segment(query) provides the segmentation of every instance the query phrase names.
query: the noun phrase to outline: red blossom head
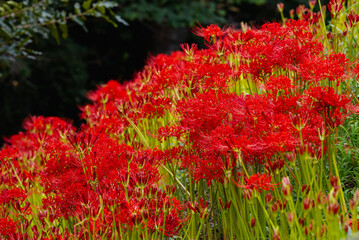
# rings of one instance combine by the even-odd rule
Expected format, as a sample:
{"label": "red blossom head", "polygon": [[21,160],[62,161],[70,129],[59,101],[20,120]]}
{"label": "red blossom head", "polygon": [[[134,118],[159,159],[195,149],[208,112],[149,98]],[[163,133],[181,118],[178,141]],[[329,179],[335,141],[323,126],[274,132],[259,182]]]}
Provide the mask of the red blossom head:
{"label": "red blossom head", "polygon": [[245,178],[245,185],[239,185],[238,183],[234,182],[237,186],[245,189],[256,190],[258,190],[258,192],[261,192],[261,190],[269,191],[274,189],[277,184],[274,184],[273,185],[271,176],[269,175],[257,173],[257,174],[249,176],[248,178]]}
{"label": "red blossom head", "polygon": [[17,229],[17,223],[12,220],[9,218],[0,218],[0,236],[5,237],[6,237],[10,235],[15,234],[15,233]]}
{"label": "red blossom head", "polygon": [[327,6],[332,18],[336,18],[341,10],[343,6],[343,4],[345,0],[330,0],[330,1],[327,5]]}
{"label": "red blossom head", "polygon": [[211,24],[205,28],[200,25],[199,26],[194,28],[193,31],[197,36],[204,37],[204,39],[208,42],[214,41],[215,42],[217,38],[222,38],[226,35],[228,30],[225,29],[223,30],[219,27],[216,25]]}

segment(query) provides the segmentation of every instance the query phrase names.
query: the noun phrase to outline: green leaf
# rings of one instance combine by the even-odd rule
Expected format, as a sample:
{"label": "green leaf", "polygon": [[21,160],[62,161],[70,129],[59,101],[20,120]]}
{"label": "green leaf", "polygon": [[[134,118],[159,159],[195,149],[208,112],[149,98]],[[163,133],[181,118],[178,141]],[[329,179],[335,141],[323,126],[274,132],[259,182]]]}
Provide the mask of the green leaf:
{"label": "green leaf", "polygon": [[68,28],[66,22],[62,23],[61,24],[60,22],[59,27],[62,33],[62,36],[65,40],[68,36]]}
{"label": "green leaf", "polygon": [[73,21],[82,27],[83,27],[83,29],[87,32],[88,31],[85,25],[84,24],[83,20],[79,17],[75,16],[73,16],[72,19]]}
{"label": "green leaf", "polygon": [[97,18],[102,16],[102,14],[101,13],[97,11],[92,9],[92,10],[87,11],[87,14],[94,17],[98,17]]}
{"label": "green leaf", "polygon": [[17,7],[19,4],[17,2],[13,1],[7,1],[7,4],[11,6]]}
{"label": "green leaf", "polygon": [[122,17],[118,15],[114,15],[115,18],[117,22],[121,23],[126,26],[130,26],[129,25]]}
{"label": "green leaf", "polygon": [[113,1],[103,1],[105,2],[101,2],[96,5],[98,6],[108,8],[113,8],[118,6],[118,3]]}
{"label": "green leaf", "polygon": [[4,23],[5,22],[0,21],[0,35],[7,38],[11,38],[12,37],[11,34],[11,28]]}
{"label": "green leaf", "polygon": [[92,0],[86,0],[88,1],[84,1],[82,5],[82,7],[86,10],[88,10],[91,6]]}
{"label": "green leaf", "polygon": [[81,7],[79,3],[77,1],[74,5],[74,9],[76,14],[82,13],[81,12]]}
{"label": "green leaf", "polygon": [[106,10],[106,8],[105,7],[98,4],[97,6],[96,4],[96,8],[97,8],[100,13],[101,11],[101,14],[105,14]]}
{"label": "green leaf", "polygon": [[29,37],[22,39],[18,44],[18,46],[23,47],[24,47],[31,43],[32,41],[30,37]]}
{"label": "green leaf", "polygon": [[12,11],[10,7],[6,4],[2,5],[2,6],[5,10],[7,12],[11,12]]}
{"label": "green leaf", "polygon": [[57,26],[56,24],[51,24],[50,27],[52,36],[53,36],[57,43],[58,44],[60,44],[60,40]]}
{"label": "green leaf", "polygon": [[108,16],[104,15],[101,17],[106,20],[108,22],[112,24],[113,26],[117,28],[118,26],[115,22],[111,20]]}

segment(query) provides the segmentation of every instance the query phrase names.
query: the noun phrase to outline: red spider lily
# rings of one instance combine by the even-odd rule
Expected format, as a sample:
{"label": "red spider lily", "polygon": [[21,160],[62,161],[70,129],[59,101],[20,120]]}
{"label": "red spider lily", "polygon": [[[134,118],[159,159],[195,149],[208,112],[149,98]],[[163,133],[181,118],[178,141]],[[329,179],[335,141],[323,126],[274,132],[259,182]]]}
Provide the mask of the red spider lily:
{"label": "red spider lily", "polygon": [[207,218],[208,214],[207,210],[208,208],[209,203],[208,202],[204,203],[204,199],[202,197],[200,200],[200,204],[198,204],[198,202],[194,201],[196,202],[192,203],[189,200],[187,203],[188,208],[194,212],[195,213],[197,213],[201,216],[199,217],[204,219]]}
{"label": "red spider lily", "polygon": [[[45,149],[48,159],[46,168],[42,175],[42,182],[47,196],[43,201],[44,208],[55,216],[68,218],[72,216],[78,216],[79,220],[85,220],[89,216],[96,217],[105,202],[110,209],[121,207],[119,211],[120,215],[114,220],[111,212],[105,222],[95,222],[95,231],[101,233],[111,224],[121,222],[130,228],[134,225],[145,224],[154,230],[165,224],[165,234],[169,236],[175,234],[181,227],[182,219],[179,215],[180,208],[177,200],[166,196],[166,193],[158,189],[157,185],[160,177],[157,166],[157,152],[152,150],[142,151],[135,151],[130,147],[111,138],[99,128],[90,128],[85,128],[89,133],[79,133],[68,137],[69,142],[49,141],[45,144]],[[153,214],[159,210],[167,212],[165,220],[163,214]]]}
{"label": "red spider lily", "polygon": [[307,95],[303,97],[307,104],[313,106],[313,110],[319,113],[323,114],[326,123],[332,128],[339,126],[344,120],[344,119],[348,113],[347,111],[351,108],[351,102],[349,98],[343,95],[336,94],[333,88],[323,87],[310,87],[308,90]]}
{"label": "red spider lily", "polygon": [[123,99],[128,100],[129,96],[126,90],[125,86],[114,80],[111,80],[104,85],[100,87],[95,91],[91,92],[88,93],[88,98],[94,102],[101,102],[105,104],[106,102],[117,99],[115,100]]}
{"label": "red spider lily", "polygon": [[[271,173],[282,170],[286,160],[293,162],[302,154],[309,153],[310,157],[318,159],[326,154],[325,137],[349,115],[358,111],[347,96],[339,94],[332,88],[318,87],[327,81],[338,84],[359,73],[358,66],[354,69],[348,59],[342,54],[325,52],[322,44],[314,38],[312,28],[309,22],[288,20],[284,24],[268,23],[257,29],[235,30],[231,28],[223,29],[213,25],[206,28],[199,27],[193,30],[208,41],[208,49],[199,49],[195,46],[183,45],[181,50],[168,55],[161,54],[149,59],[145,68],[137,74],[132,82],[122,83],[112,80],[87,95],[92,102],[82,108],[82,117],[86,122],[78,131],[69,123],[58,118],[32,117],[24,123],[26,131],[10,137],[0,153],[1,169],[3,173],[0,177],[2,191],[0,198],[4,205],[11,203],[16,217],[27,213],[28,203],[20,205],[34,181],[40,181],[44,205],[37,212],[40,227],[44,228],[66,219],[77,221],[73,231],[66,230],[62,232],[54,227],[40,232],[59,238],[84,238],[90,229],[96,237],[112,238],[118,236],[117,227],[126,232],[147,227],[150,235],[164,231],[166,236],[174,237],[188,218],[181,215],[190,209],[200,214],[203,219],[207,216],[208,203],[201,202],[184,206],[174,196],[174,189],[166,185],[160,170],[161,164],[169,164],[189,174],[194,181],[204,180],[209,184],[215,181],[225,185],[230,179],[234,181],[239,166],[253,164],[267,170],[269,174],[255,174],[246,178],[241,175],[243,182],[235,184],[241,188],[243,197],[250,200],[254,191],[272,191],[278,184],[272,183]],[[329,197],[319,193],[314,200],[305,200],[304,209],[309,209],[315,204],[327,207],[329,213],[337,213],[337,205],[328,205]],[[287,204],[285,200],[275,200],[268,192],[265,199],[273,211],[284,210]],[[302,19],[311,19],[313,24],[318,16],[303,7],[298,13]],[[292,191],[289,179],[284,178],[282,182],[282,193],[287,197]],[[159,139],[149,145],[158,144],[158,148],[150,149],[140,134]],[[255,89],[241,89],[242,81],[251,86],[255,83]],[[231,202],[224,203],[219,199],[222,209],[230,209]],[[291,223],[294,216],[291,211],[286,216]],[[21,221],[21,229],[27,229],[25,221]],[[310,189],[305,187],[303,194],[308,196]],[[21,184],[26,191],[16,190]],[[32,231],[37,236],[40,228]],[[334,197],[340,191],[335,188]]]}
{"label": "red spider lily", "polygon": [[355,67],[354,71],[358,78],[359,78],[359,63],[357,63]]}
{"label": "red spider lily", "polygon": [[327,5],[327,6],[332,18],[336,18],[341,10],[343,6],[343,4],[345,0],[330,0],[330,1]]}
{"label": "red spider lily", "polygon": [[306,9],[305,5],[300,5],[296,7],[296,14],[298,17],[298,19],[303,19],[303,13],[304,15],[307,10],[307,7]]}
{"label": "red spider lily", "polygon": [[322,57],[316,56],[309,58],[304,62],[300,64],[298,69],[300,73],[304,80],[311,82],[316,82],[328,79],[331,81],[335,81],[337,85],[350,76],[350,71],[348,61],[344,54],[340,53],[333,53],[323,59]]}
{"label": "red spider lily", "polygon": [[70,123],[66,121],[56,117],[41,117],[31,117],[24,121],[24,127],[26,130],[26,132],[22,132],[7,139],[5,139],[8,145],[10,145],[18,150],[18,156],[31,155],[38,150],[41,145],[45,140],[45,138],[51,138],[56,139],[67,135],[72,133],[75,129]]}
{"label": "red spider lily", "polygon": [[[271,95],[267,96],[241,97],[232,96],[227,94],[207,92],[202,94],[198,94],[196,98],[178,103],[178,111],[183,115],[181,125],[182,132],[187,132],[188,140],[185,144],[184,148],[191,146],[191,152],[195,151],[199,154],[183,155],[182,166],[186,167],[198,176],[204,177],[208,180],[215,179],[220,179],[224,176],[220,172],[226,167],[217,167],[221,155],[234,156],[235,149],[240,149],[243,154],[243,162],[250,163],[256,161],[263,163],[277,153],[292,151],[301,146],[298,137],[297,125],[302,121],[301,131],[305,145],[302,150],[308,151],[314,155],[317,154],[314,143],[321,144],[318,135],[318,128],[321,129],[323,121],[321,114],[323,110],[314,113],[315,105],[306,103],[298,108],[298,104],[307,98],[301,96],[285,97],[273,100]],[[297,120],[288,116],[288,112],[296,114]],[[267,164],[273,168],[275,161],[270,160]],[[338,106],[339,110],[343,106]]]}
{"label": "red spider lily", "polygon": [[0,150],[0,160],[2,164],[4,164],[9,160],[16,158],[19,154],[17,149],[15,147],[11,146],[5,146],[4,148]]}
{"label": "red spider lily", "polygon": [[231,205],[232,201],[230,200],[229,202],[225,203],[224,204],[221,198],[219,198],[219,202],[222,209],[225,210],[229,209]]}
{"label": "red spider lily", "polygon": [[159,118],[163,116],[164,112],[164,110],[170,108],[171,104],[171,99],[167,98],[160,98],[154,99],[156,98],[151,98],[148,103],[145,103],[141,110],[140,116],[137,117],[140,118],[148,118],[155,117]]}
{"label": "red spider lily", "polygon": [[5,237],[16,233],[17,227],[16,228],[17,223],[12,220],[8,218],[0,218],[0,236]]}
{"label": "red spider lily", "polygon": [[268,80],[265,85],[265,89],[268,91],[272,91],[273,95],[276,96],[280,90],[284,90],[284,94],[289,94],[290,90],[294,88],[291,82],[291,78],[290,80],[288,77],[281,75],[279,77],[271,76]]}
{"label": "red spider lily", "polygon": [[51,117],[35,116],[31,116],[29,119],[25,120],[23,125],[25,130],[30,132],[39,133],[45,133],[49,135],[53,135],[57,136],[57,134],[65,134],[70,131],[74,130],[74,129],[70,124],[70,123],[64,120],[57,117]]}
{"label": "red spider lily", "polygon": [[[354,27],[357,23],[358,21],[359,23],[359,15],[352,12],[348,15],[349,24],[349,28],[350,28]],[[345,24],[348,29],[347,23],[346,21]]]}
{"label": "red spider lily", "polygon": [[314,25],[318,23],[320,18],[321,18],[321,14],[320,12],[316,13],[318,12],[309,12],[304,14],[303,15],[303,19],[308,22],[312,25]]}
{"label": "red spider lily", "polygon": [[[353,228],[353,223],[354,221],[351,217],[350,219],[346,221],[346,225],[347,223],[352,230]],[[357,225],[357,229],[355,230],[359,230],[359,221],[358,220],[356,221]],[[348,230],[349,229],[345,230],[348,231]]]}
{"label": "red spider lily", "polygon": [[199,27],[195,27],[193,30],[194,33],[198,36],[204,37],[204,39],[208,42],[212,41],[211,40],[215,41],[217,37],[220,38],[221,38],[227,34],[226,30],[223,30],[221,29],[216,25],[211,24],[205,28],[203,28],[200,24]]}
{"label": "red spider lily", "polygon": [[241,188],[253,190],[258,190],[256,191],[261,192],[261,190],[269,191],[274,189],[278,184],[274,184],[270,182],[272,182],[272,179],[270,175],[263,174],[257,173],[257,174],[249,176],[249,177],[244,179],[244,185],[242,185],[233,181],[235,185]]}
{"label": "red spider lily", "polygon": [[183,43],[185,44],[181,44],[181,48],[190,59],[188,60],[192,60],[193,56],[194,57],[198,50],[198,48],[196,44],[191,44],[191,46],[187,43]]}
{"label": "red spider lily", "polygon": [[0,205],[6,204],[13,203],[16,201],[20,201],[22,203],[27,196],[26,192],[22,189],[14,188],[12,189],[5,189],[1,190],[0,195]]}

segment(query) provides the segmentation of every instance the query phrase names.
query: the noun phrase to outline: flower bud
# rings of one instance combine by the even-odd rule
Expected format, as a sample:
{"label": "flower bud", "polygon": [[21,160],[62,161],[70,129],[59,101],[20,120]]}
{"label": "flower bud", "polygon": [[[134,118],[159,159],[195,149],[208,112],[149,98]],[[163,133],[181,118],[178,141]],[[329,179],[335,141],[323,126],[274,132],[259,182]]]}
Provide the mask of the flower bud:
{"label": "flower bud", "polygon": [[309,5],[310,9],[313,9],[314,8],[316,4],[316,0],[309,0]]}
{"label": "flower bud", "polygon": [[304,184],[306,185],[302,185],[302,193],[305,193],[306,196],[309,192],[311,188],[311,186],[309,185]]}
{"label": "flower bud", "polygon": [[303,218],[299,218],[298,221],[301,226],[304,226],[304,219]]}
{"label": "flower bud", "polygon": [[327,227],[324,223],[321,227],[321,232],[320,237],[323,237],[324,233],[327,231]]}
{"label": "flower bud", "polygon": [[271,207],[271,209],[273,213],[277,211],[278,209],[278,205],[276,201]]}
{"label": "flower bud", "polygon": [[344,227],[344,230],[347,234],[349,230],[349,225],[346,223]]}
{"label": "flower bud", "polygon": [[309,198],[305,198],[303,201],[303,206],[304,210],[309,210],[311,206],[311,199]]}
{"label": "flower bud", "polygon": [[251,220],[251,227],[253,228],[255,226],[256,220],[257,219],[253,218]]}
{"label": "flower bud", "polygon": [[273,238],[271,239],[276,240],[280,240],[280,236],[278,232],[278,229],[274,229],[273,236]]}
{"label": "flower bud", "polygon": [[278,3],[277,6],[278,11],[281,13],[283,12],[284,8],[284,4],[282,3]]}
{"label": "flower bud", "polygon": [[291,213],[287,213],[287,219],[289,223],[289,224],[292,228],[294,219],[295,214],[294,216],[295,213],[293,212],[289,212]]}
{"label": "flower bud", "polygon": [[329,213],[335,215],[338,213],[340,207],[338,203],[330,203],[327,207],[328,214]]}
{"label": "flower bud", "polygon": [[313,221],[312,219],[309,226],[309,230],[312,231],[313,231]]}
{"label": "flower bud", "polygon": [[282,182],[282,191],[285,197],[286,195],[286,197],[292,194],[292,187],[290,183],[289,177],[283,177]]}
{"label": "flower bud", "polygon": [[330,177],[330,182],[332,187],[337,187],[338,185],[338,177],[336,177],[332,175]]}
{"label": "flower bud", "polygon": [[292,19],[294,19],[294,18],[295,14],[294,16],[295,12],[294,9],[291,9],[289,12],[291,20]]}
{"label": "flower bud", "polygon": [[274,198],[271,193],[267,193],[265,196],[265,201],[267,204],[272,202]]}

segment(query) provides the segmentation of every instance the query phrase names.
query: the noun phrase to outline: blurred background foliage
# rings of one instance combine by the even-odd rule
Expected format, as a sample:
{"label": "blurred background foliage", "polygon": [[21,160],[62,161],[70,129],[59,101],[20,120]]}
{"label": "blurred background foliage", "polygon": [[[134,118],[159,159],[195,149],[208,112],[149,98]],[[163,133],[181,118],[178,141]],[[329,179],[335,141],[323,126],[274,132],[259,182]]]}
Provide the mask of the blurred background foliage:
{"label": "blurred background foliage", "polygon": [[77,1],[63,0],[59,1],[45,0],[0,1],[0,136],[9,136],[20,131],[22,121],[30,115],[58,116],[73,119],[76,125],[80,125],[78,106],[86,103],[86,92],[111,79],[122,81],[130,80],[135,72],[141,70],[148,56],[178,50],[182,42],[201,43],[199,39],[191,33],[191,27],[199,23],[203,25],[212,24],[239,27],[242,21],[255,27],[269,21],[279,21],[280,17],[276,4],[282,1],[285,5],[285,13],[301,4],[307,4],[306,0],[212,0],[155,0]]}

